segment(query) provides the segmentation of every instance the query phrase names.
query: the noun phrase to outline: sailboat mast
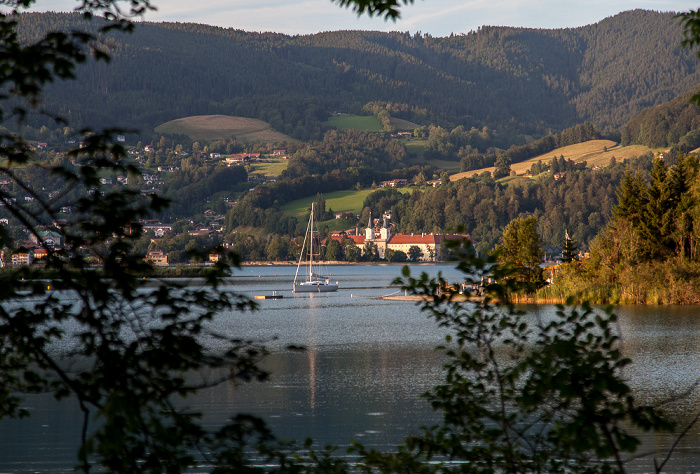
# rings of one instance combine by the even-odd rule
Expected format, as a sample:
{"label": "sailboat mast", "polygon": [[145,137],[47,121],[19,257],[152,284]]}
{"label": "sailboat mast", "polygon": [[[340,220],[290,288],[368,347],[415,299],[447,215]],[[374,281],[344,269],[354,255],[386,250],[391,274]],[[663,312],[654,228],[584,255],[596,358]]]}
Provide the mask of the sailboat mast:
{"label": "sailboat mast", "polygon": [[313,271],[313,242],[314,220],[313,222],[314,216],[314,204],[312,201],[311,207],[310,226],[310,230],[309,234],[310,238],[309,255],[309,274],[308,281],[312,281]]}

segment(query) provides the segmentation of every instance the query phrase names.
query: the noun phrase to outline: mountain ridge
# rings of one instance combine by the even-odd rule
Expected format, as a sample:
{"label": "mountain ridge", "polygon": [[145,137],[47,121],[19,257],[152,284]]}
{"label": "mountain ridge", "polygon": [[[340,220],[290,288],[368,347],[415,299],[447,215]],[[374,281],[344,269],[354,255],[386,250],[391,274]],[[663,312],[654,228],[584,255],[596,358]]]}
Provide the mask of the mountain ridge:
{"label": "mountain ridge", "polygon": [[[300,140],[317,139],[327,130],[322,124],[333,110],[344,109],[358,114],[366,103],[381,101],[393,105],[392,115],[419,123],[429,122],[479,127],[487,125],[504,133],[538,136],[589,120],[602,129],[617,129],[642,109],[665,102],[700,83],[700,69],[694,53],[680,48],[681,30],[673,14],[633,9],[588,26],[550,30],[485,26],[475,32],[439,38],[396,32],[339,31],[297,36],[274,33],[255,33],[191,23],[139,23],[133,34],[105,38],[112,55],[111,65],[91,64],[79,68],[77,81],[53,84],[47,89],[47,107],[80,124],[112,124],[115,116],[136,127],[149,130],[161,123],[186,116],[218,114],[248,117],[266,121],[277,130]],[[28,39],[47,29],[86,27],[70,14],[31,13],[19,16],[21,31]]]}

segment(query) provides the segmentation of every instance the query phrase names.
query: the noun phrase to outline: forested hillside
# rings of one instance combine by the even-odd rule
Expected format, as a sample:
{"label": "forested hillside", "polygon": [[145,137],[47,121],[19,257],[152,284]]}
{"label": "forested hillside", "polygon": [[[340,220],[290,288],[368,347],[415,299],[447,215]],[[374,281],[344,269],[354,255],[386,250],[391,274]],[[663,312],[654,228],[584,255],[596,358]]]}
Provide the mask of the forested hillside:
{"label": "forested hillside", "polygon": [[691,101],[691,97],[698,93],[700,89],[696,89],[679,96],[668,102],[645,109],[635,116],[623,127],[621,135],[623,144],[640,144],[652,147],[662,147],[678,145],[687,151],[700,147],[700,109]]}
{"label": "forested hillside", "polygon": [[[279,131],[299,139],[322,138],[323,122],[335,109],[359,113],[367,102],[385,102],[393,115],[418,123],[498,129],[500,134],[541,136],[588,120],[600,130],[619,127],[644,108],[659,104],[687,91],[700,82],[700,73],[693,51],[680,49],[681,30],[673,15],[637,10],[613,16],[594,25],[574,29],[540,30],[504,27],[483,27],[479,31],[442,38],[416,34],[345,31],[302,36],[246,32],[194,24],[146,23],[138,25],[133,34],[103,38],[112,55],[112,63],[81,66],[77,81],[57,83],[48,88],[45,96],[48,109],[63,113],[75,125],[121,124],[149,131],[162,122],[191,115],[222,114],[263,119]],[[22,40],[29,41],[51,28],[67,29],[88,27],[77,15],[45,13],[21,15]]]}

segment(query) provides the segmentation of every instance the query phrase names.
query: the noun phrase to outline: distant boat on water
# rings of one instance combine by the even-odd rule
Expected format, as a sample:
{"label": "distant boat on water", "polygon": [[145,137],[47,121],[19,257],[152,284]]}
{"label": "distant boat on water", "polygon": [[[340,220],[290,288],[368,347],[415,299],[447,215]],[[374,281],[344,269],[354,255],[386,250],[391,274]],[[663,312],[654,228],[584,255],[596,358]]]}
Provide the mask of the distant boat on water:
{"label": "distant boat on water", "polygon": [[[300,257],[295,275],[293,286],[293,292],[298,293],[305,292],[309,293],[316,292],[333,292],[338,290],[338,283],[331,283],[326,275],[318,254],[319,243],[315,246],[315,236],[319,233],[315,230],[314,221],[314,203],[312,203],[311,209],[311,213],[304,240]],[[304,268],[302,276],[299,273],[301,268]],[[307,247],[308,241],[308,254],[304,251]],[[315,255],[318,259],[314,260]]]}

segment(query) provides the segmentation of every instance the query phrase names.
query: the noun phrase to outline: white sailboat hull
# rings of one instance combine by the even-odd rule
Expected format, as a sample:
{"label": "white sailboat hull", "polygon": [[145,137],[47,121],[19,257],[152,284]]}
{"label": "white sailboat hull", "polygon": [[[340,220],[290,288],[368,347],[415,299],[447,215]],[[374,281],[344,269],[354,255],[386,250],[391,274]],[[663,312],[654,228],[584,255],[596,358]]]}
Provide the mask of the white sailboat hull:
{"label": "white sailboat hull", "polygon": [[294,292],[296,293],[305,292],[309,293],[314,292],[333,292],[338,290],[338,285],[333,283],[326,282],[320,281],[314,281],[308,282],[298,283],[294,284]]}

